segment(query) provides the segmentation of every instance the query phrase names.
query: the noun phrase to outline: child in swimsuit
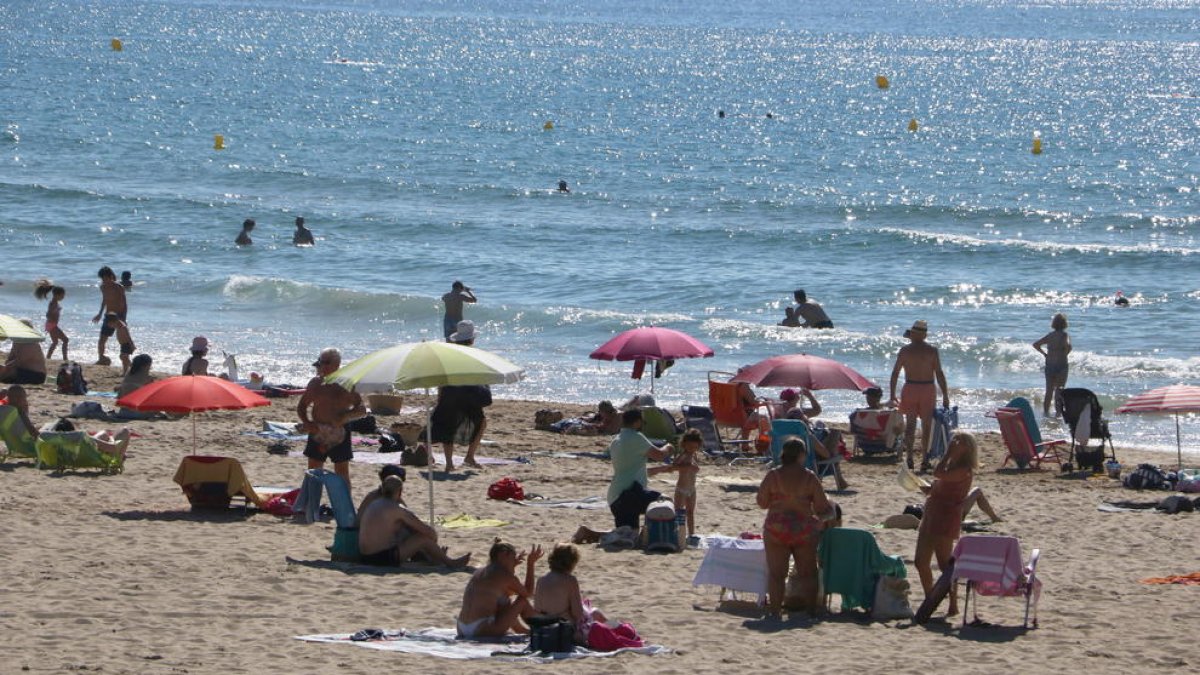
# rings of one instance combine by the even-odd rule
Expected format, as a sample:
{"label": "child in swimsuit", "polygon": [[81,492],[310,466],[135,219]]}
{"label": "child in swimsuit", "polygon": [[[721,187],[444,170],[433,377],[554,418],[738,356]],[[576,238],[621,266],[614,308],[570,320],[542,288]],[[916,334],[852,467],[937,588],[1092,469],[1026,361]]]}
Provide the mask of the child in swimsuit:
{"label": "child in swimsuit", "polygon": [[47,351],[46,358],[51,358],[56,347],[60,342],[62,345],[62,357],[64,361],[69,359],[68,354],[68,338],[59,326],[61,311],[61,302],[65,297],[65,288],[57,286],[48,280],[42,279],[35,288],[35,297],[44,301],[48,295],[51,299],[46,314],[44,329],[53,341]]}
{"label": "child in swimsuit", "polygon": [[697,453],[703,446],[703,439],[699,431],[695,429],[690,429],[682,435],[680,443],[681,454],[671,463],[679,468],[674,498],[676,507],[686,509],[687,533],[689,538],[695,535],[694,519],[695,515],[696,491],[696,479],[699,469],[697,458]]}

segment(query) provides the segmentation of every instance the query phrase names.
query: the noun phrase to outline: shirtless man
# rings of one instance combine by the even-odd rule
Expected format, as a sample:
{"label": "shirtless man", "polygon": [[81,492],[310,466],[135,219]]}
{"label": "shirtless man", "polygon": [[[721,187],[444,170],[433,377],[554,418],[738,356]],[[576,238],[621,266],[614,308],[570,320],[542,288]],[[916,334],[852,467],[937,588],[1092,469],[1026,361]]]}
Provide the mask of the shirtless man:
{"label": "shirtless man", "polygon": [[463,568],[469,563],[470,553],[452,560],[438,544],[437,533],[433,528],[423,522],[403,504],[402,491],[405,479],[397,475],[390,475],[383,480],[379,498],[371,502],[362,512],[358,535],[358,543],[362,562],[369,565],[386,566],[396,566],[412,559],[415,554],[420,553],[428,560],[452,568]]}
{"label": "shirtless man", "polygon": [[795,310],[795,317],[804,321],[799,325],[804,328],[833,329],[833,324],[821,306],[816,302],[808,300],[805,290],[799,289],[794,292],[794,297],[797,303]]}
{"label": "shirtless man", "polygon": [[[101,280],[100,287],[102,302],[98,313],[93,317],[92,322],[97,324],[108,313],[116,314],[121,322],[125,322],[127,318],[127,307],[126,290],[117,280],[116,275],[110,267],[104,266],[98,272],[98,276]],[[111,360],[105,355],[108,338],[114,334],[116,327],[106,320],[100,327],[100,336],[98,342],[98,358],[96,365],[111,365]]]}
{"label": "shirtless man", "polygon": [[[534,569],[536,561],[543,556],[542,548],[535,545],[527,552],[518,553],[513,545],[497,539],[490,549],[488,564],[473,574],[464,591],[462,606],[457,622],[457,636],[465,638],[500,637],[512,632],[525,634],[530,630],[520,619],[533,615]],[[523,561],[527,564],[524,584],[516,577],[515,569]]]}
{"label": "shirtless man", "polygon": [[317,361],[313,364],[317,369],[317,376],[310,380],[297,406],[301,429],[309,435],[304,453],[308,460],[308,469],[322,468],[327,458],[333,462],[335,473],[343,478],[350,488],[349,463],[353,456],[350,435],[346,425],[349,421],[366,415],[366,409],[359,394],[344,389],[339,385],[325,383],[325,378],[340,368],[341,360],[340,351],[335,348],[326,348],[321,352]]}
{"label": "shirtless man", "polygon": [[441,297],[445,307],[445,311],[443,320],[444,336],[448,339],[455,333],[459,322],[463,320],[463,311],[464,303],[476,303],[477,301],[470,288],[465,286],[461,281],[456,280],[452,284],[452,290]]}
{"label": "shirtless man", "polygon": [[[14,341],[9,350],[6,360],[0,367],[0,382],[15,384],[45,384],[47,376],[46,358],[39,342],[18,342]],[[33,329],[32,322],[22,318],[21,322]]]}
{"label": "shirtless man", "polygon": [[311,230],[305,227],[305,218],[297,216],[295,220],[295,230],[293,234],[293,244],[297,246],[314,246],[314,238]]}
{"label": "shirtless man", "polygon": [[[936,399],[935,380],[942,393],[942,404],[946,409],[950,406],[948,389],[937,348],[926,343],[927,323],[923,320],[918,320],[903,335],[910,339],[910,344],[903,347],[898,352],[889,387],[889,407],[899,403],[899,409],[905,416],[906,426],[904,440],[907,465],[911,470],[914,466],[914,446],[916,423],[920,419],[922,436],[921,471],[928,471],[930,467],[927,456],[931,441],[931,425]],[[899,400],[896,396],[896,387],[901,369],[905,374],[906,379]]]}
{"label": "shirtless man", "polygon": [[242,229],[235,240],[235,244],[239,246],[252,245],[253,243],[250,234],[256,225],[255,221],[252,219],[245,219],[242,225]]}

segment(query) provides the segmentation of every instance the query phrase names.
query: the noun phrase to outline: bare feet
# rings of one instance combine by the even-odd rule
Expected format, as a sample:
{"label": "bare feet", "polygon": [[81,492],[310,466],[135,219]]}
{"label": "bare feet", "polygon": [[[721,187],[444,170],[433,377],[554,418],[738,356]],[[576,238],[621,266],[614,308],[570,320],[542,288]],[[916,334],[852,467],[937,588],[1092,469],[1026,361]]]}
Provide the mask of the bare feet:
{"label": "bare feet", "polygon": [[461,569],[466,567],[469,563],[471,555],[470,552],[458,558],[452,559],[449,562],[447,566],[453,569]]}
{"label": "bare feet", "polygon": [[481,469],[482,465],[477,462],[473,459],[464,459],[463,464],[466,466],[474,468]]}

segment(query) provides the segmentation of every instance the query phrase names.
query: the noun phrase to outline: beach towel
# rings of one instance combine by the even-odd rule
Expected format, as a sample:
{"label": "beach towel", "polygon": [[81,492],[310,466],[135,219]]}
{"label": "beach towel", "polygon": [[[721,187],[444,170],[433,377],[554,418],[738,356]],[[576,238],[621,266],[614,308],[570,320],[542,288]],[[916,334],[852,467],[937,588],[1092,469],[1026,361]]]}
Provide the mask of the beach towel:
{"label": "beach towel", "polygon": [[492,518],[477,518],[467,514],[464,513],[446,517],[439,517],[437,521],[439,525],[446,529],[468,529],[488,527],[499,527],[511,524],[510,522]]}
{"label": "beach towel", "polygon": [[603,509],[608,507],[606,498],[598,496],[575,499],[526,499],[522,500],[508,499],[507,503],[523,506],[529,506],[553,508],[588,509]]}
{"label": "beach towel", "polygon": [[[356,452],[351,462],[362,464],[389,464],[397,462],[398,455],[394,453],[382,453],[381,452]],[[525,463],[529,461],[522,462],[515,459],[499,458],[476,456],[476,461],[482,465],[509,465]],[[443,453],[435,452],[433,458],[435,465],[444,465],[445,461]],[[288,457],[300,458],[304,456],[302,451],[290,451]]]}
{"label": "beach towel", "polygon": [[595,657],[607,657],[625,653],[652,655],[671,653],[669,649],[660,645],[649,645],[638,648],[628,648],[607,652],[595,651],[579,647],[573,652],[544,655],[523,653],[530,639],[526,636],[512,636],[490,641],[480,641],[456,638],[456,629],[427,628],[413,631],[399,630],[383,630],[383,638],[353,641],[350,634],[307,635],[295,636],[298,640],[310,642],[343,644],[379,650],[417,654],[459,660],[496,658],[502,660],[545,663],[560,659],[575,659]]}
{"label": "beach towel", "polygon": [[1200,571],[1182,575],[1170,575],[1165,577],[1147,578],[1140,581],[1144,584],[1168,584],[1191,585],[1200,586]]}
{"label": "beach towel", "polygon": [[750,540],[727,537],[708,537],[706,541],[708,550],[692,582],[693,586],[707,585],[758,594],[760,603],[765,599],[767,589],[767,576],[765,546],[762,540]]}

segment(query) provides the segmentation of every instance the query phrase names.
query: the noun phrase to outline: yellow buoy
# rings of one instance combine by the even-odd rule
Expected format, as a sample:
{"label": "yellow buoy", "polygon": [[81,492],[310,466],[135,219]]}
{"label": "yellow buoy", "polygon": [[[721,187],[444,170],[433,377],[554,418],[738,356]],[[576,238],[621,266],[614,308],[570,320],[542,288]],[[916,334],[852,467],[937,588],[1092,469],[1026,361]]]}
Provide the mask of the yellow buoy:
{"label": "yellow buoy", "polygon": [[876,84],[879,89],[889,89],[890,83],[887,77],[883,75],[877,75],[875,79]]}
{"label": "yellow buoy", "polygon": [[1042,152],[1042,140],[1039,132],[1035,132],[1032,143],[1032,154],[1036,155],[1040,155]]}
{"label": "yellow buoy", "polygon": [[214,135],[214,139],[213,150],[221,150],[225,149],[224,141],[224,137],[220,134]]}
{"label": "yellow buoy", "polygon": [[111,41],[111,50],[119,52],[123,50],[123,44],[121,40],[117,38],[113,38]]}
{"label": "yellow buoy", "polygon": [[919,127],[918,121],[913,117],[909,122],[907,127],[910,132],[914,132],[918,131]]}
{"label": "yellow buoy", "polygon": [[552,130],[554,129],[554,125],[552,121],[551,120],[547,120],[544,124],[543,126],[543,130]]}

